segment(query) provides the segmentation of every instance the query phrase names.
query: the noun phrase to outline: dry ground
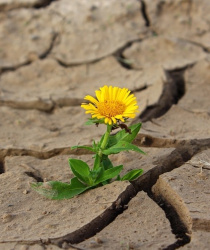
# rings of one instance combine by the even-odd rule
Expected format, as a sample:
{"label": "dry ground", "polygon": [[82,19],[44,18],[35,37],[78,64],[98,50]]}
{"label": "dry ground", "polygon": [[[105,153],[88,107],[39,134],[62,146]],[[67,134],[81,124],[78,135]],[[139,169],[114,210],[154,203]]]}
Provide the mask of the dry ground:
{"label": "dry ground", "polygon": [[[56,0],[0,0],[0,187],[0,249],[28,250],[85,249],[187,249],[209,249],[210,239],[210,84],[210,0],[156,0],[109,0],[105,1],[87,0]],[[125,152],[111,157],[115,164],[124,164],[124,172],[141,167],[145,173],[132,183],[124,182],[114,182],[106,186],[92,190],[70,200],[56,201],[48,200],[30,189],[29,182],[48,180],[57,180],[68,181],[72,176],[68,164],[68,158],[79,158],[91,164],[92,156],[85,151],[69,149],[74,145],[90,144],[92,139],[98,140],[104,132],[104,127],[87,127],[83,125],[87,118],[80,106],[85,94],[93,95],[94,91],[105,84],[129,88],[136,95],[141,112],[132,123],[142,122],[142,128],[134,143],[146,152],[147,156]]]}

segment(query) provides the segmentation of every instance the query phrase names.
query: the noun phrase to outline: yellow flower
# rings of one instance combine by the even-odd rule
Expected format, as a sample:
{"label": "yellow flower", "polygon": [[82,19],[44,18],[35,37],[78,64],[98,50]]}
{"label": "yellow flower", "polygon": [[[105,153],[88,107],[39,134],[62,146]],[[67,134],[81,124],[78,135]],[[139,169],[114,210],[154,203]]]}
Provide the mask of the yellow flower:
{"label": "yellow flower", "polygon": [[103,119],[105,123],[110,125],[118,123],[117,122],[117,120],[121,120],[123,123],[125,118],[133,118],[135,117],[135,113],[138,112],[138,106],[136,100],[136,99],[133,94],[130,94],[130,91],[126,88],[121,88],[109,86],[105,86],[95,91],[96,95],[96,98],[93,97],[89,95],[87,95],[84,99],[89,101],[92,103],[82,103],[80,106],[86,110],[86,113],[90,113],[92,116],[92,118]]}

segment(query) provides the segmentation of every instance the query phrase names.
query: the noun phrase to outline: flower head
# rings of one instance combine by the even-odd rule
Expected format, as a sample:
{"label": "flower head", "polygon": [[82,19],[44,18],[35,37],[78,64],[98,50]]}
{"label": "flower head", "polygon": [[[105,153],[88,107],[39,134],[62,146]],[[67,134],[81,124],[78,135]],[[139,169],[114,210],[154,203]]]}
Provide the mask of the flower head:
{"label": "flower head", "polygon": [[128,118],[133,118],[135,117],[135,113],[138,112],[138,107],[136,99],[133,94],[130,94],[130,91],[126,88],[122,88],[109,86],[105,86],[95,91],[96,95],[96,98],[93,97],[89,95],[88,95],[83,99],[90,101],[90,103],[82,103],[81,107],[85,109],[86,113],[90,113],[92,116],[92,118],[103,119],[105,123],[110,125],[118,123],[117,122],[117,120],[121,120],[123,122]]}

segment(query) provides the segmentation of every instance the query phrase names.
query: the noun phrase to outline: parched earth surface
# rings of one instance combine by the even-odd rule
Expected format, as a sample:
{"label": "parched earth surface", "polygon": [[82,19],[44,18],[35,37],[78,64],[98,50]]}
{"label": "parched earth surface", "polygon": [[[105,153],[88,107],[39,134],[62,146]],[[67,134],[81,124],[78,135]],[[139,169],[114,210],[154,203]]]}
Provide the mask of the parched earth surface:
{"label": "parched earth surface", "polygon": [[[105,1],[87,0],[0,0],[0,203],[0,250],[112,249],[199,249],[204,250],[209,249],[210,241],[210,56],[210,0],[156,0],[109,0]],[[88,117],[80,106],[85,94],[94,95],[94,91],[105,84],[129,88],[136,96],[141,111],[131,123],[142,122],[142,128],[134,143],[148,154],[142,155],[132,152],[125,152],[112,156],[114,164],[124,164],[124,174],[130,170],[143,168],[144,174],[132,182],[114,182],[108,185],[88,191],[70,200],[55,201],[45,198],[30,189],[29,182],[56,180],[67,182],[73,177],[68,165],[68,158],[82,159],[91,165],[93,156],[84,150],[70,150],[73,145],[90,145],[93,138],[97,141],[104,132],[104,126],[83,126]]]}

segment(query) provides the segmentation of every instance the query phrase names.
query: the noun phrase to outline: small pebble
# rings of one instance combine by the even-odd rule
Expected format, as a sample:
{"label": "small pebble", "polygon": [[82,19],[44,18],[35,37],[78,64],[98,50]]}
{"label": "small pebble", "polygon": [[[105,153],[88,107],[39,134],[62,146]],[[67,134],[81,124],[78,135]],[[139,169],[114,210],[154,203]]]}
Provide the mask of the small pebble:
{"label": "small pebble", "polygon": [[95,240],[98,244],[102,244],[103,242],[104,241],[100,238],[96,237]]}
{"label": "small pebble", "polygon": [[6,213],[2,215],[1,218],[4,224],[5,223],[9,222],[13,219],[13,215],[8,213]]}
{"label": "small pebble", "polygon": [[30,192],[28,190],[24,190],[23,193],[24,194],[28,194]]}

